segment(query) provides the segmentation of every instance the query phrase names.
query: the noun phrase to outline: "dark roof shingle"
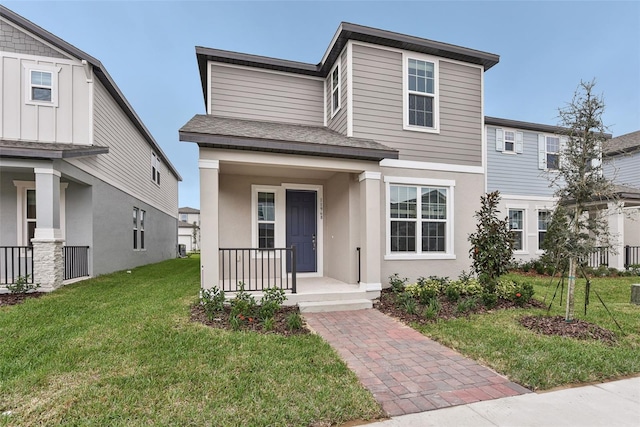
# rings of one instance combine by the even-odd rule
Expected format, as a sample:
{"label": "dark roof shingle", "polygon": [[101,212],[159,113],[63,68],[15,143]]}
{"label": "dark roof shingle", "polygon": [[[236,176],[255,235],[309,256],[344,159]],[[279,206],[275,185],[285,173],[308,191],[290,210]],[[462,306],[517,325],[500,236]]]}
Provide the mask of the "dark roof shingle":
{"label": "dark roof shingle", "polygon": [[640,149],[640,130],[613,138],[608,141],[604,149],[605,156],[611,156],[619,154],[628,153]]}

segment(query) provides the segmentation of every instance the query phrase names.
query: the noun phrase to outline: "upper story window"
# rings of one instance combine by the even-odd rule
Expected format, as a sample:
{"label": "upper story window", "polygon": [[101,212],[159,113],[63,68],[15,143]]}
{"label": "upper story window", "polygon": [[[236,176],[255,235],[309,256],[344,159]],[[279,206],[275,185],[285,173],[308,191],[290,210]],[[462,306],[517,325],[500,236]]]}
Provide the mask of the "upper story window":
{"label": "upper story window", "polygon": [[523,146],[524,136],[523,132],[512,130],[499,128],[495,130],[496,134],[496,150],[505,153],[523,153]]}
{"label": "upper story window", "polygon": [[558,137],[546,136],[546,142],[545,140],[546,150],[546,165],[547,169],[558,169],[559,167],[560,138]]}
{"label": "upper story window", "polygon": [[180,221],[186,222],[187,220],[188,222],[188,214],[180,214]]}
{"label": "upper story window", "polygon": [[35,64],[25,65],[25,99],[26,103],[40,105],[57,106],[57,81],[59,68]]}
{"label": "upper story window", "polygon": [[340,92],[341,92],[340,69],[340,65],[338,62],[335,67],[331,73],[331,118],[337,113],[341,106],[341,97]]}
{"label": "upper story window", "polygon": [[405,83],[404,108],[405,116],[404,125],[405,129],[430,132],[438,132],[438,84],[437,80],[438,70],[438,65],[437,61],[426,58],[416,57],[405,57],[405,62],[404,79]]}
{"label": "upper story window", "polygon": [[153,181],[158,185],[160,185],[160,161],[158,156],[154,153],[152,153],[151,160],[151,172],[152,181]]}

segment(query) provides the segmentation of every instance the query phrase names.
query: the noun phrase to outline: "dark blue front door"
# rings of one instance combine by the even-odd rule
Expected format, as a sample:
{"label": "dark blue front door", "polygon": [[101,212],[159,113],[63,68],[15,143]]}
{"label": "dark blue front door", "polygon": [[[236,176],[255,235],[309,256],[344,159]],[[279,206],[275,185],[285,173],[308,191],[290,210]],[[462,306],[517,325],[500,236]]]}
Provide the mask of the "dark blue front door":
{"label": "dark blue front door", "polygon": [[296,266],[297,272],[317,272],[316,261],[317,234],[316,225],[316,203],[317,195],[316,191],[286,190],[286,247],[295,246],[297,259]]}

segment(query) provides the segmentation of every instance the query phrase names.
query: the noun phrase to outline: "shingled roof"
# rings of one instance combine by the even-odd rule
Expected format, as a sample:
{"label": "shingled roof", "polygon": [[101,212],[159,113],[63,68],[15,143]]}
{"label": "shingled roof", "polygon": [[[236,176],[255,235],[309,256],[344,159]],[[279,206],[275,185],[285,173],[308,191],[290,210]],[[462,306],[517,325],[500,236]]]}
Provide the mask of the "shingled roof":
{"label": "shingled roof", "polygon": [[210,115],[196,115],[186,124],[179,131],[180,140],[194,142],[203,147],[224,148],[285,153],[379,161],[385,158],[398,159],[398,151],[370,139],[348,137],[325,127],[228,118]]}
{"label": "shingled roof", "polygon": [[0,140],[0,156],[4,157],[25,158],[50,159],[56,159],[89,156],[107,153],[109,152],[109,147],[95,146],[77,145],[58,143],[47,143],[24,141],[4,140]]}
{"label": "shingled roof", "polygon": [[614,156],[619,154],[628,153],[640,149],[640,131],[636,131],[613,138],[607,142],[604,151],[605,156]]}

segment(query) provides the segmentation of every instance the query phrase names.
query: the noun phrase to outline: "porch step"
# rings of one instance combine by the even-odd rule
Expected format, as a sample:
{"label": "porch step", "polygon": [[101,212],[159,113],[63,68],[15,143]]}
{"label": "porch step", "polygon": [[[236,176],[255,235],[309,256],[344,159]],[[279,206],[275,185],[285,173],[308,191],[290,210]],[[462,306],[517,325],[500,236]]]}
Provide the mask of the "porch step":
{"label": "porch step", "polygon": [[340,311],[346,311],[367,309],[371,309],[373,305],[372,301],[368,299],[349,299],[351,300],[329,301],[317,301],[299,302],[298,306],[301,313],[323,312]]}

